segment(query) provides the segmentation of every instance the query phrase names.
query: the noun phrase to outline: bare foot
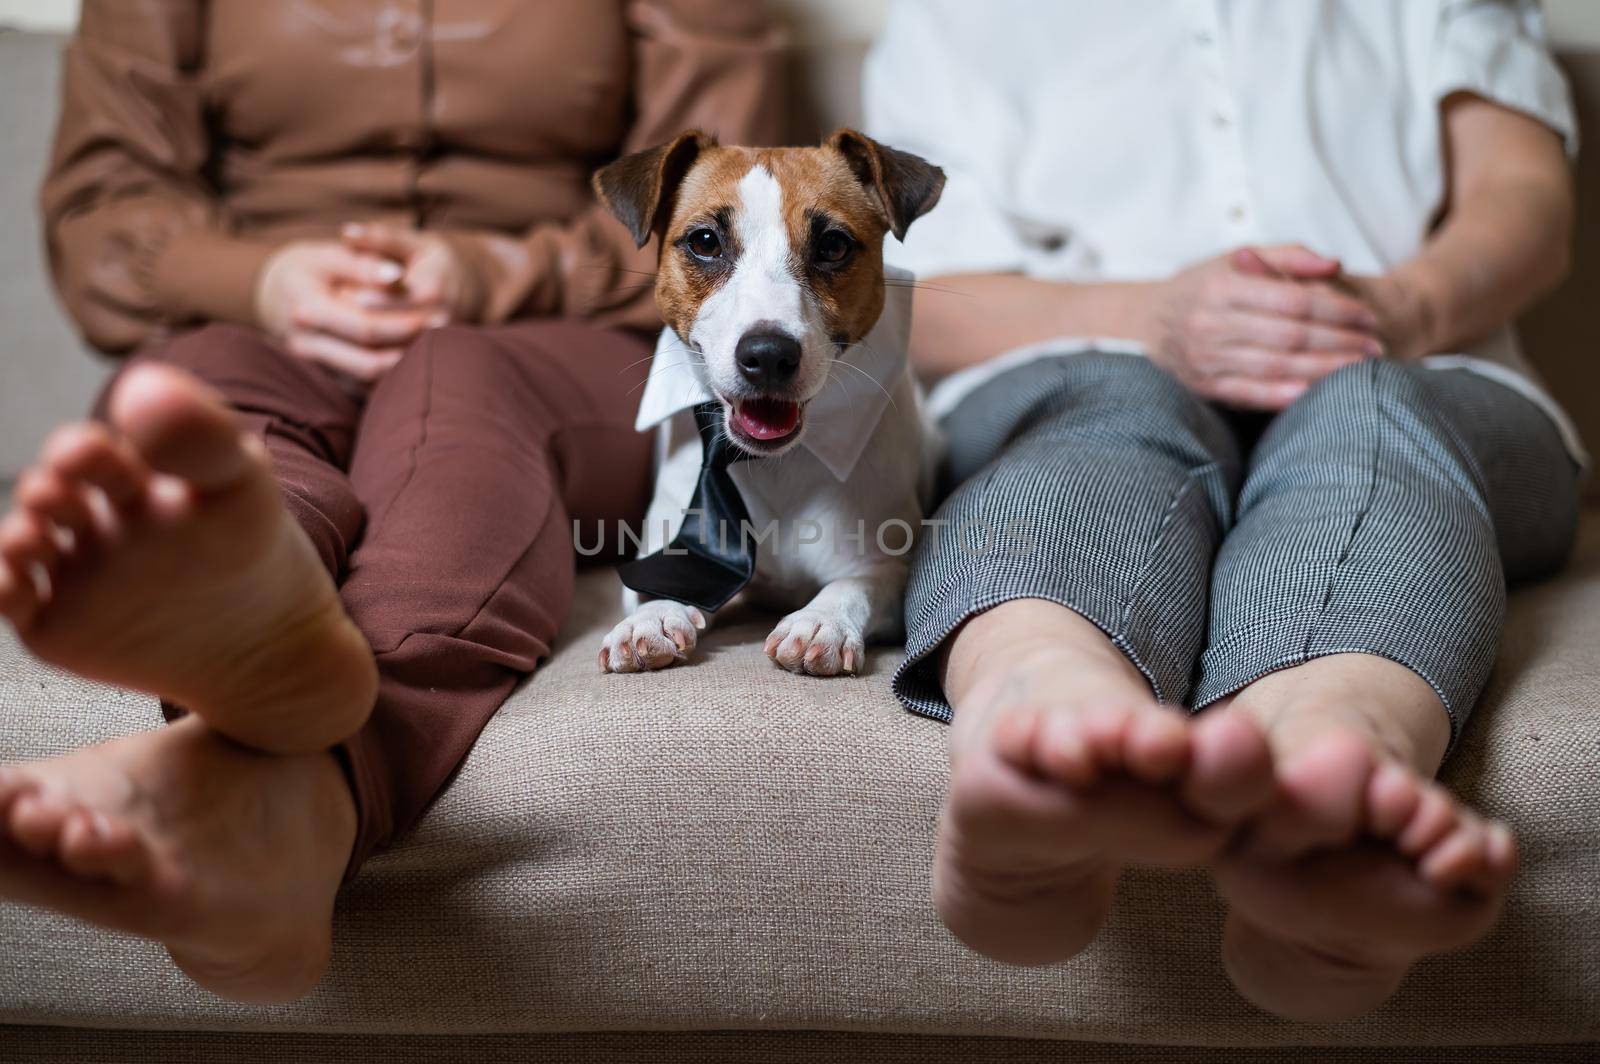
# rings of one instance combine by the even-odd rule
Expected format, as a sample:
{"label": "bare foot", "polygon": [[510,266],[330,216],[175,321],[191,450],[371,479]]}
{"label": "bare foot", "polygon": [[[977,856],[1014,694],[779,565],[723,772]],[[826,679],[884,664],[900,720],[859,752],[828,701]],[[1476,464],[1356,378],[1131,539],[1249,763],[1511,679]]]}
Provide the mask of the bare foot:
{"label": "bare foot", "polygon": [[260,443],[243,434],[219,398],[188,375],[166,367],[144,367],[128,372],[112,396],[112,428],[82,423],[57,431],[39,462],[19,480],[15,507],[0,526],[0,615],[11,622],[30,651],[49,663],[90,678],[154,693],[197,714],[223,734],[264,751],[297,752],[325,749],[356,731],[372,710],[377,672],[370,648],[345,612],[311,545],[287,513]]}
{"label": "bare foot", "polygon": [[1242,994],[1265,1010],[1297,1020],[1327,1021],[1360,1015],[1389,998],[1412,965],[1423,956],[1465,946],[1484,935],[1497,919],[1516,864],[1513,836],[1504,824],[1484,822],[1435,783],[1396,760],[1379,757],[1371,741],[1350,733],[1325,732],[1282,760],[1278,778],[1279,797],[1217,865],[1215,878],[1231,906],[1223,945],[1226,969]]}
{"label": "bare foot", "polygon": [[277,1002],[297,999],[313,988],[330,960],[332,908],[354,838],[355,812],[342,771],[330,753],[273,756],[245,749],[217,735],[196,718],[47,761],[0,768],[0,896],[161,941],[179,967],[204,988],[238,1001]]}
{"label": "bare foot", "polygon": [[[1012,964],[1045,964],[1071,957],[1089,943],[1105,918],[1121,868],[1129,864],[1177,866],[1201,863],[1219,854],[1237,825],[1271,800],[1273,772],[1264,736],[1252,720],[1231,714],[1190,723],[1183,714],[1154,702],[1142,678],[1096,629],[1069,611],[1040,603],[996,608],[961,633],[986,643],[977,674],[959,683],[950,791],[941,824],[934,874],[935,903],[947,926],[973,949]],[[960,670],[957,646],[945,674]],[[1020,621],[1014,633],[1000,631],[1012,620]]]}

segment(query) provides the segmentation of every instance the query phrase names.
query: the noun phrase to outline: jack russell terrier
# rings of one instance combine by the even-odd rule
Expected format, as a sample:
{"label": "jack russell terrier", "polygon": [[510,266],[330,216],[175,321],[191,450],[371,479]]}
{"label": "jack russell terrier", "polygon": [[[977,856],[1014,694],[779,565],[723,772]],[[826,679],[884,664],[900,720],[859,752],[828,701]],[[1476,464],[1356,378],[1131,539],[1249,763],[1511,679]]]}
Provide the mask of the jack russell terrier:
{"label": "jack russell terrier", "polygon": [[887,231],[902,240],[910,223],[936,205],[945,181],[941,169],[851,130],[840,130],[818,148],[760,149],[721,146],[698,130],[611,164],[594,175],[596,194],[643,248],[653,234],[660,242],[655,299],[665,322],[639,413],[638,429],[658,429],[658,481],[637,560],[621,567],[629,615],[608,634],[598,657],[602,671],[654,671],[686,660],[713,612],[742,590],[761,605],[790,610],[765,641],[766,654],[785,669],[820,676],[855,673],[863,666],[865,641],[892,638],[899,630],[910,551],[932,483],[934,435],[906,360],[911,290],[909,274],[886,274],[881,249]]}

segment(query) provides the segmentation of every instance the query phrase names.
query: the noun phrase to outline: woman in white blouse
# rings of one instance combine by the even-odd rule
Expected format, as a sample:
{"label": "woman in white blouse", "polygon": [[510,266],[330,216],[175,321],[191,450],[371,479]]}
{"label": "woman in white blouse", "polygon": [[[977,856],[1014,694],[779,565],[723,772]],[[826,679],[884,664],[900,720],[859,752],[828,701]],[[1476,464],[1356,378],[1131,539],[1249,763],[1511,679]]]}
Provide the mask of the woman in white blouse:
{"label": "woman in white blouse", "polygon": [[950,438],[949,532],[923,550],[907,598],[909,656],[895,687],[910,708],[954,722],[952,786],[941,830],[934,894],[944,921],[977,951],[1017,964],[1051,963],[1078,952],[1100,927],[1122,866],[1207,864],[1230,907],[1223,960],[1241,993],[1279,1015],[1316,1020],[1358,1014],[1388,998],[1417,958],[1478,939],[1496,919],[1516,860],[1510,830],[1476,816],[1431,780],[1479,696],[1498,644],[1507,581],[1559,568],[1571,547],[1582,453],[1568,422],[1523,364],[1510,322],[1565,275],[1574,210],[1568,159],[1576,134],[1566,86],[1544,47],[1534,0],[1001,0],[900,0],[867,68],[868,124],[873,135],[939,162],[950,175],[944,198],[897,255],[921,276],[912,348],[927,372],[952,375],[933,396]]}

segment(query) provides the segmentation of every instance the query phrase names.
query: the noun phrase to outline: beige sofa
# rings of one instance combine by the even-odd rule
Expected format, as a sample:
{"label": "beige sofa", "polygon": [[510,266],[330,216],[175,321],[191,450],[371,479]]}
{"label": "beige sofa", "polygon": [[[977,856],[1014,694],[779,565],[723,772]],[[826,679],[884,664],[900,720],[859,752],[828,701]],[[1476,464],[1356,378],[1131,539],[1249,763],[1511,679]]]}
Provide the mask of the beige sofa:
{"label": "beige sofa", "polygon": [[[887,693],[895,651],[878,650],[863,678],[820,682],[772,669],[758,648],[768,622],[753,616],[717,628],[697,664],[653,677],[597,675],[593,647],[613,618],[616,585],[610,573],[590,573],[556,657],[500,712],[446,794],[410,839],[372,863],[341,900],[333,971],[305,1002],[277,1009],[234,1006],[195,990],[154,946],[43,914],[0,905],[0,1061],[562,1061],[941,1061],[1600,1060],[1600,514],[1595,514],[1568,575],[1515,593],[1502,663],[1446,778],[1478,806],[1519,826],[1527,862],[1502,925],[1475,949],[1422,964],[1391,1002],[1364,1020],[1328,1026],[1288,1024],[1253,1009],[1230,989],[1217,958],[1221,908],[1202,875],[1131,875],[1108,927],[1086,954],[1058,968],[1016,971],[977,959],[944,933],[927,902],[927,864],[944,776],[945,728],[902,711]],[[50,422],[81,408],[102,369],[78,352],[45,293],[31,206],[52,112],[57,39],[0,33],[0,319],[8,347],[0,363],[0,479],[13,472]],[[0,760],[38,757],[158,724],[152,701],[45,671],[0,637]],[[1600,285],[1577,283],[1528,330],[1561,394],[1597,429],[1600,338],[1590,306]],[[830,47],[796,70],[825,117],[847,117],[857,58]],[[1586,205],[1584,269],[1594,268],[1600,240],[1592,204]],[[1600,58],[1573,56],[1575,70],[1600,76]],[[810,118],[799,137],[833,124]]]}

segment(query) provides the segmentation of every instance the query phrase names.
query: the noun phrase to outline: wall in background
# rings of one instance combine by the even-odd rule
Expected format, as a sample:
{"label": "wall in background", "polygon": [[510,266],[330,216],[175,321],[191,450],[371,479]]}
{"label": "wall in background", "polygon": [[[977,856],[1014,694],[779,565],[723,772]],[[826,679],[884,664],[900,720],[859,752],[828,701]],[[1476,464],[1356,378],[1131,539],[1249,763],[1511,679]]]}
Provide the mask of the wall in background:
{"label": "wall in background", "polygon": [[60,29],[70,27],[75,21],[78,8],[78,0],[0,0],[0,25],[7,24],[26,28],[49,29]]}
{"label": "wall in background", "polygon": [[[815,26],[819,17],[832,27],[831,35],[861,38],[869,36],[880,20],[889,0],[771,0],[780,11],[801,17],[795,19],[805,37],[822,35],[804,28],[808,25]],[[1600,46],[1600,4],[1592,0],[1545,0],[1554,33],[1563,40]],[[72,26],[78,7],[78,0],[0,0],[0,24],[8,23],[33,28],[60,29]]]}

